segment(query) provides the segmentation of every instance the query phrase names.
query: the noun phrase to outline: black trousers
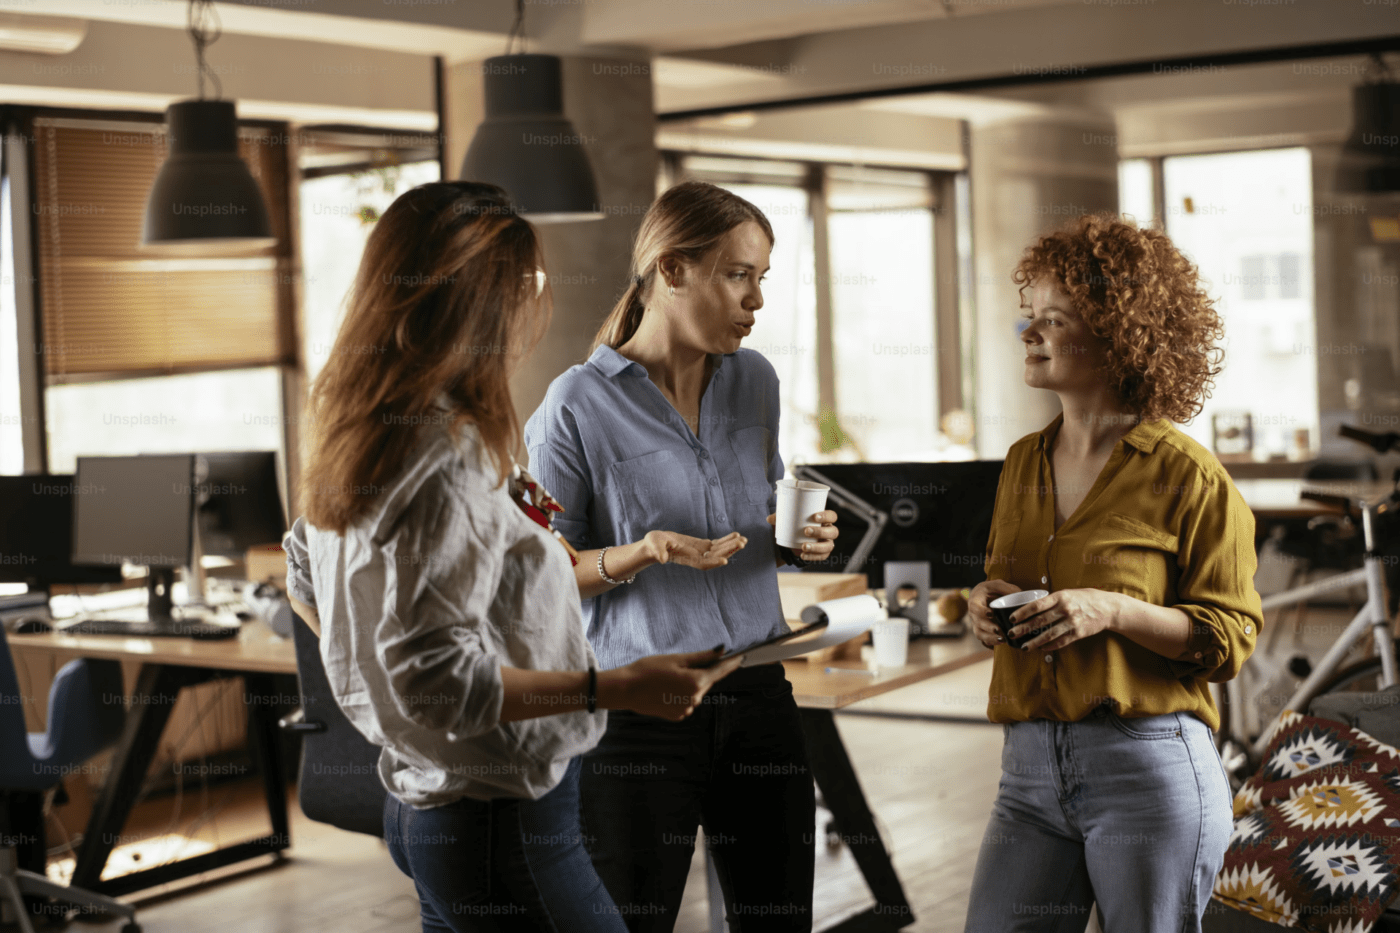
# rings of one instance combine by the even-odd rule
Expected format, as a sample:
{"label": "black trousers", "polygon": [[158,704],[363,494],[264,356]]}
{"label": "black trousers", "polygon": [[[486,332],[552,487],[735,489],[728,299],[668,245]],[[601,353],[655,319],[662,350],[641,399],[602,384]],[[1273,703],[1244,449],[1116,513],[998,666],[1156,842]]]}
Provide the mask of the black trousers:
{"label": "black trousers", "polygon": [[814,784],[808,767],[799,713],[780,664],[738,670],[716,686],[688,719],[677,723],[627,712],[610,712],[608,729],[599,745],[585,756],[581,781],[581,808],[584,837],[597,870],[632,933],[670,933],[677,918],[699,826],[703,826],[725,898],[728,922],[734,933],[811,931],[815,839]]}

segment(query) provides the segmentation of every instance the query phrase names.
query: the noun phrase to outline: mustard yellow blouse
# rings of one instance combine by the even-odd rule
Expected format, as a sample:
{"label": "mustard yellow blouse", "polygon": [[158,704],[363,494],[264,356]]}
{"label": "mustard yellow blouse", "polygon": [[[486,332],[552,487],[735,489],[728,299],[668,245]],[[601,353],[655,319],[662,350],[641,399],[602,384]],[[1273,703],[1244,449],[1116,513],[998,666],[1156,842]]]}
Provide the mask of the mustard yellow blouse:
{"label": "mustard yellow blouse", "polygon": [[988,579],[1005,579],[1023,589],[1098,588],[1184,611],[1194,623],[1186,652],[1171,660],[1119,634],[1105,631],[1050,653],[996,646],[987,716],[996,723],[1043,719],[1076,722],[1104,703],[1111,703],[1120,716],[1136,718],[1186,710],[1216,729],[1220,719],[1207,684],[1233,679],[1254,648],[1262,621],[1261,600],[1252,583],[1256,567],[1253,516],[1221,464],[1211,453],[1164,420],[1138,424],[1118,442],[1098,479],[1074,514],[1056,532],[1050,450],[1063,414],[1043,430],[1017,441],[1008,453],[999,484],[985,562]]}

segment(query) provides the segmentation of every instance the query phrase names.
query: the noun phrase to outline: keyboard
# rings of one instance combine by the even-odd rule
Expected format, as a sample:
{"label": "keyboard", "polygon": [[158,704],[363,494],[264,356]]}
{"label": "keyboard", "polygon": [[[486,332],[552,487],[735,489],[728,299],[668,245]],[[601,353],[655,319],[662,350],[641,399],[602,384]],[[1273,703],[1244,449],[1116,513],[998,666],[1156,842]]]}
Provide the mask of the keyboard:
{"label": "keyboard", "polygon": [[223,639],[236,637],[240,630],[238,625],[223,625],[215,623],[179,620],[169,623],[112,619],[86,619],[69,625],[55,624],[54,629],[55,634],[78,635],[107,635],[131,637],[186,637],[198,639]]}

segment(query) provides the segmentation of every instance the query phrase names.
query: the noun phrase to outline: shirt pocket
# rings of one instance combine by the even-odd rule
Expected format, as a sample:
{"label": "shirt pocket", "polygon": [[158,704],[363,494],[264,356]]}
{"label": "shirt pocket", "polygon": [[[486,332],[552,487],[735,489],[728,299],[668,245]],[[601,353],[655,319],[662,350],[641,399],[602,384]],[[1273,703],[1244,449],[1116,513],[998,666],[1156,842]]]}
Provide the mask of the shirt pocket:
{"label": "shirt pocket", "polygon": [[1161,604],[1164,599],[1179,545],[1178,537],[1141,520],[1120,513],[1108,512],[1089,540],[1083,554],[1086,584],[1101,589],[1118,592],[1152,603]]}
{"label": "shirt pocket", "polygon": [[729,441],[734,457],[738,464],[742,481],[742,497],[747,501],[766,509],[775,489],[769,480],[767,472],[772,456],[772,435],[767,427],[760,425],[741,429],[730,434]]}
{"label": "shirt pocket", "polygon": [[639,540],[650,530],[664,530],[705,537],[705,500],[698,469],[684,458],[669,450],[660,450],[611,464],[609,468],[612,502],[620,503],[623,522],[617,541],[623,543]]}
{"label": "shirt pocket", "polygon": [[1012,574],[1016,541],[1023,515],[1019,511],[1008,515],[994,518],[988,546],[991,558],[984,563],[985,572],[989,579],[1010,579]]}

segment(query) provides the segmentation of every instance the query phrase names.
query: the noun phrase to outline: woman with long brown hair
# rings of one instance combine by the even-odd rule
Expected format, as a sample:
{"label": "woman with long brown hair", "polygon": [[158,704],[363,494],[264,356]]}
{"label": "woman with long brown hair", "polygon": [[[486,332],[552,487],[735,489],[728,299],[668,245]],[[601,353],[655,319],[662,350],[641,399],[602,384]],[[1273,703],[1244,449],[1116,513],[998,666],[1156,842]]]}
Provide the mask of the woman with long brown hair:
{"label": "woman with long brown hair", "polygon": [[376,224],[362,259],[345,321],[310,400],[311,444],[302,490],[305,509],[286,541],[293,606],[321,637],[321,654],[338,704],[355,727],[382,749],[377,770],[386,789],[385,836],[396,864],[416,882],[424,931],[509,930],[620,931],[620,915],[580,845],[577,787],[581,754],[597,743],[610,707],[680,721],[736,662],[717,663],[717,650],[647,658],[600,672],[583,634],[569,549],[547,530],[554,500],[513,462],[519,434],[507,380],[548,323],[549,303],[536,233],[495,186],[445,181],[420,186],[399,197]]}
{"label": "woman with long brown hair", "polygon": [[[759,281],[768,268],[774,233],[762,211],[741,197],[713,185],[690,181],[660,195],[643,220],[632,257],[632,282],[599,332],[591,359],[558,377],[525,428],[531,467],[566,509],[556,523],[581,556],[575,570],[592,644],[602,662],[619,665],[653,652],[687,650],[720,641],[743,645],[786,631],[776,583],[777,565],[827,557],[837,534],[831,510],[808,516],[807,536],[821,538],[798,555],[777,547],[770,524],[783,463],[778,451],[779,391],[775,370],[759,353],[740,347],[763,303]],[[598,747],[586,757],[582,782],[584,828],[595,864],[631,931],[670,931],[675,922],[699,826],[703,825],[725,896],[731,930],[809,930],[812,922],[814,796],[797,709],[781,664],[739,670],[718,683],[697,714],[681,724],[616,713]]]}

